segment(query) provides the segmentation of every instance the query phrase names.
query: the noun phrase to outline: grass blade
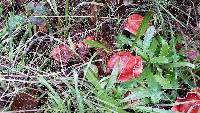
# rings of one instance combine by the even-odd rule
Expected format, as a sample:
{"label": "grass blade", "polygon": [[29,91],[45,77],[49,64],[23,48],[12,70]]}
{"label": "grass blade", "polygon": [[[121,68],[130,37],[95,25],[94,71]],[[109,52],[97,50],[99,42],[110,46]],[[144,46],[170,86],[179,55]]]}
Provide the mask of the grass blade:
{"label": "grass blade", "polygon": [[39,76],[38,78],[38,82],[39,81],[48,88],[53,95],[54,98],[53,98],[55,102],[59,105],[61,105],[61,102],[62,100],[58,94],[48,82],[41,76]]}
{"label": "grass blade", "polygon": [[78,75],[76,71],[74,69],[74,79],[75,85],[75,89],[77,100],[79,111],[80,113],[84,113],[84,108],[82,100],[83,100],[81,95],[79,91],[78,84]]}
{"label": "grass blade", "polygon": [[145,15],[141,23],[136,36],[131,48],[131,50],[132,50],[137,42],[146,30],[146,29],[151,18],[152,12],[150,11],[148,11]]}
{"label": "grass blade", "polygon": [[119,60],[117,60],[114,66],[114,68],[111,74],[111,76],[108,83],[107,88],[106,89],[108,93],[110,90],[113,86],[116,80],[118,74],[119,66]]}
{"label": "grass blade", "polygon": [[47,0],[47,1],[51,7],[51,8],[54,12],[57,16],[59,14],[57,9],[57,5],[55,0]]}
{"label": "grass blade", "polygon": [[105,107],[107,107],[116,111],[120,113],[128,113],[124,111],[123,108],[119,107],[118,106],[118,102],[116,101],[110,96],[101,88],[97,79],[95,75],[91,69],[89,68],[84,71],[86,71],[85,75],[88,81],[92,83],[94,85],[97,92],[96,94],[100,101],[104,103],[105,105]]}

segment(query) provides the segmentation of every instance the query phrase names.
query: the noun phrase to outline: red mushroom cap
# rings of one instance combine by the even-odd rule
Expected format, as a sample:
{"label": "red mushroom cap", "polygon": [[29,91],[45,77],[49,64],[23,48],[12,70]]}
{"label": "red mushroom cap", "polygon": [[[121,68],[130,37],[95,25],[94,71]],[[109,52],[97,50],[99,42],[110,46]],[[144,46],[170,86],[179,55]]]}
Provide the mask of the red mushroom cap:
{"label": "red mushroom cap", "polygon": [[142,60],[140,56],[134,56],[129,52],[118,52],[118,53],[112,56],[108,61],[106,68],[107,73],[108,73],[113,69],[115,64],[118,59],[119,61],[119,73],[117,77],[117,82],[124,82],[130,80],[132,80],[133,75],[136,79],[138,76],[142,71],[143,66],[142,64]]}
{"label": "red mushroom cap", "polygon": [[94,40],[94,37],[92,36],[86,36],[84,40]]}
{"label": "red mushroom cap", "polygon": [[130,15],[125,23],[124,28],[126,30],[130,32],[135,35],[136,35],[139,27],[143,19],[143,17],[141,15],[137,14],[133,14],[131,15]]}
{"label": "red mushroom cap", "polygon": [[[190,113],[198,113],[198,111],[200,107],[200,98],[197,93],[198,92],[189,92],[185,98],[177,98],[176,102],[183,102],[183,104],[176,105],[171,108],[172,111],[177,112],[175,111],[179,112],[183,112],[186,113],[191,109]],[[198,89],[193,91],[197,91],[199,92],[200,90]],[[195,102],[186,102],[188,101],[192,101],[192,100]]]}
{"label": "red mushroom cap", "polygon": [[73,55],[71,50],[69,46],[70,45],[65,44],[63,45],[59,45],[55,48],[54,48],[52,52],[54,60],[63,62],[67,62],[71,57],[72,59],[72,55]]}

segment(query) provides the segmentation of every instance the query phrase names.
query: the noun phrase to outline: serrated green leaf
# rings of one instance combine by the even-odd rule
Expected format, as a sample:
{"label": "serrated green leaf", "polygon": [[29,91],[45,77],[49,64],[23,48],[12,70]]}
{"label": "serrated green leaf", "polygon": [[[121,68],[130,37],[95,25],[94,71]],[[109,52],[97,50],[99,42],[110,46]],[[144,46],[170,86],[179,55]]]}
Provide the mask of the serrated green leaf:
{"label": "serrated green leaf", "polygon": [[152,58],[156,51],[158,47],[158,41],[155,39],[154,38],[149,49],[148,54],[150,57],[151,58]]}
{"label": "serrated green leaf", "polygon": [[165,63],[163,64],[169,63],[169,61],[167,57],[155,57],[151,59],[150,62],[153,63]]}
{"label": "serrated green leaf", "polygon": [[143,88],[135,88],[134,91],[134,93],[130,94],[125,98],[121,101],[126,102],[132,100],[140,99],[148,97],[151,97],[151,93],[149,89]]}
{"label": "serrated green leaf", "polygon": [[156,80],[153,75],[153,74],[149,68],[148,70],[148,74],[145,76],[147,76],[146,80],[147,78],[147,84],[149,88],[150,89],[156,91],[160,89],[159,85],[156,81]]}
{"label": "serrated green leaf", "polygon": [[135,47],[135,51],[136,50],[138,55],[142,57],[143,59],[148,61],[148,55],[141,49],[137,47]]}
{"label": "serrated green leaf", "polygon": [[47,13],[47,8],[46,8],[44,3],[43,2],[39,2],[34,8],[34,13],[38,14],[39,15],[46,15]]}
{"label": "serrated green leaf", "polygon": [[19,15],[11,15],[8,20],[8,27],[9,31],[11,31],[17,28],[17,27],[22,25],[25,20],[25,18],[23,16]]}
{"label": "serrated green leaf", "polygon": [[151,92],[151,99],[153,102],[154,103],[158,103],[162,98],[162,94],[163,94],[161,90],[156,90],[158,91],[154,90]]}
{"label": "serrated green leaf", "polygon": [[172,85],[171,83],[170,85],[170,81],[169,81],[160,74],[158,74],[154,75],[154,76],[157,82],[161,85],[163,89],[172,89],[173,86]]}
{"label": "serrated green leaf", "polygon": [[175,76],[176,75],[172,75],[166,74],[165,76],[168,81],[170,81],[170,83],[173,87],[174,88],[176,89],[179,88],[179,85],[177,80]]}
{"label": "serrated green leaf", "polygon": [[155,30],[155,27],[154,26],[150,26],[147,30],[145,34],[145,35],[143,43],[143,50],[146,51],[147,51],[147,50],[150,46],[150,44],[152,40]]}
{"label": "serrated green leaf", "polygon": [[132,100],[145,99],[143,98],[150,97],[153,102],[157,102],[162,98],[161,95],[162,97],[162,92],[160,91],[151,90],[148,88],[135,88],[133,93],[129,94],[127,97],[122,100],[122,102],[126,102]]}
{"label": "serrated green leaf", "polygon": [[150,89],[151,97],[150,95],[152,102],[153,100],[153,104],[154,103],[160,102],[159,101],[162,97],[162,91],[160,90],[160,86],[154,77],[152,72],[151,71],[152,69],[148,67],[149,68],[144,69],[147,71],[145,73],[147,82],[146,82],[148,86],[149,91]]}
{"label": "serrated green leaf", "polygon": [[161,44],[162,42],[161,52],[160,50],[160,55],[158,56],[162,57],[166,57],[169,53],[169,46],[167,42],[165,41],[167,40],[162,39],[161,42],[162,40]]}
{"label": "serrated green leaf", "polygon": [[195,68],[195,65],[191,63],[187,62],[177,62],[168,64],[167,65],[163,67],[168,68],[181,67],[188,67]]}
{"label": "serrated green leaf", "polygon": [[121,48],[122,48],[122,46],[126,44],[131,46],[132,42],[131,39],[128,38],[124,35],[120,34],[117,36],[115,36],[116,41],[117,39],[117,45],[118,43]]}
{"label": "serrated green leaf", "polygon": [[120,84],[120,88],[121,86],[124,90],[125,89],[131,88],[137,85],[137,81],[133,80],[129,81],[128,81]]}

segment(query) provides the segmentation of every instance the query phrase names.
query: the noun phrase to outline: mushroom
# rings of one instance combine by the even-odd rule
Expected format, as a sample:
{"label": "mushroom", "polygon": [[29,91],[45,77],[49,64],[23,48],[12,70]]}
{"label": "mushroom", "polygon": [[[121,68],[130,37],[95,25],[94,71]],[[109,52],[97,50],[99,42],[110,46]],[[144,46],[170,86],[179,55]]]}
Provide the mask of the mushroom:
{"label": "mushroom", "polygon": [[138,76],[142,71],[143,66],[142,64],[142,60],[140,56],[134,56],[129,52],[119,52],[109,58],[108,62],[106,66],[106,72],[108,73],[113,69],[115,64],[118,59],[119,61],[119,66],[118,75],[116,79],[117,82],[125,82],[131,80],[132,80],[133,75],[136,79]]}
{"label": "mushroom", "polygon": [[134,14],[130,15],[124,25],[124,29],[128,31],[134,35],[136,35],[139,27],[143,19],[144,18],[140,15],[138,14]]}
{"label": "mushroom", "polygon": [[73,53],[72,52],[69,46],[70,45],[64,44],[60,45],[57,46],[57,47],[53,49],[52,53],[54,60],[59,61],[66,63],[70,58],[72,58]]}
{"label": "mushroom", "polygon": [[182,98],[178,97],[176,101],[177,102],[181,102],[181,104],[176,105],[171,108],[172,111],[175,112],[181,112],[188,113],[186,112],[190,111],[190,113],[198,113],[199,107],[200,109],[200,98],[197,93],[198,91],[198,93],[200,92],[200,88],[198,88],[194,90],[190,92],[189,91],[185,98]]}

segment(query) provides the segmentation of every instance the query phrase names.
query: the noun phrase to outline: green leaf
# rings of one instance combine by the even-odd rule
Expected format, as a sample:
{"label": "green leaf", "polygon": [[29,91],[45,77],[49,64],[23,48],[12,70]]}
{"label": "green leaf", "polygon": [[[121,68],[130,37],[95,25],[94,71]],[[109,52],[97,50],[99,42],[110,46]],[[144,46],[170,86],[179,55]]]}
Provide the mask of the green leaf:
{"label": "green leaf", "polygon": [[85,73],[85,75],[88,81],[91,82],[97,91],[97,92],[96,94],[100,101],[104,103],[106,107],[107,107],[121,113],[127,113],[127,112],[123,110],[124,109],[118,106],[118,102],[114,100],[111,96],[107,96],[109,95],[101,88],[97,79],[95,75],[91,69],[90,68],[86,68]]}
{"label": "green leaf", "polygon": [[104,45],[96,41],[92,40],[85,40],[84,43],[88,45],[90,45],[88,46],[92,48],[93,47],[98,48],[102,48],[108,50]]}
{"label": "green leaf", "polygon": [[8,20],[8,27],[9,31],[11,31],[15,29],[19,26],[20,26],[24,23],[25,19],[23,16],[19,15],[11,15]]}
{"label": "green leaf", "polygon": [[179,88],[179,84],[175,76],[175,75],[166,74],[165,76],[168,81],[170,81],[170,83],[173,87],[174,88],[176,89]]}
{"label": "green leaf", "polygon": [[200,61],[200,55],[198,55],[193,63],[196,63]]}
{"label": "green leaf", "polygon": [[120,32],[117,37],[116,35],[115,38],[117,40],[117,44],[116,47],[119,48],[123,48],[123,45],[126,45],[124,44],[129,45],[131,46],[132,42],[132,40],[128,38],[124,35],[123,36]]}
{"label": "green leaf", "polygon": [[145,73],[147,82],[146,82],[148,86],[149,91],[150,89],[151,97],[150,95],[152,102],[153,100],[153,104],[154,103],[160,102],[159,101],[162,97],[162,91],[159,89],[161,89],[159,84],[154,77],[152,72],[151,71],[152,69],[148,67],[146,68],[145,69],[146,72]]}
{"label": "green leaf", "polygon": [[142,57],[144,60],[148,61],[148,59],[149,59],[147,54],[141,49],[137,47],[135,47],[135,51],[136,50],[138,55]]}
{"label": "green leaf", "polygon": [[139,88],[135,88],[134,90],[134,93],[130,94],[121,101],[126,102],[132,100],[142,99],[147,97],[151,97],[151,94],[149,89],[145,88],[141,88],[143,87]]}
{"label": "green leaf", "polygon": [[158,47],[158,43],[159,44],[157,40],[155,39],[154,38],[149,49],[148,54],[150,57],[151,58],[152,58],[156,51]]}
{"label": "green leaf", "polygon": [[3,10],[4,10],[2,6],[0,6],[0,15],[2,15]]}
{"label": "green leaf", "polygon": [[150,62],[153,63],[165,63],[163,64],[169,63],[168,58],[166,57],[155,57],[151,59]]}
{"label": "green leaf", "polygon": [[150,44],[152,40],[155,30],[155,27],[154,26],[150,26],[147,30],[145,34],[144,40],[143,43],[143,50],[146,51],[150,46]]}
{"label": "green leaf", "polygon": [[45,3],[43,2],[36,3],[38,4],[36,6],[34,2],[29,2],[26,6],[25,4],[25,8],[28,12],[29,10],[31,14],[32,13],[39,15],[46,15],[47,14],[47,10],[45,6]]}
{"label": "green leaf", "polygon": [[151,18],[152,12],[151,11],[147,11],[143,19],[137,32],[137,34],[133,43],[132,44],[131,50],[132,50],[137,42],[146,30],[146,29]]}
{"label": "green leaf", "polygon": [[97,78],[96,78],[95,74],[89,66],[88,69],[84,70],[87,72],[85,73],[86,75],[87,80],[93,84],[95,88],[95,89],[100,90],[101,90],[101,88]]}
{"label": "green leaf", "polygon": [[158,74],[154,75],[154,76],[157,82],[161,85],[163,89],[172,89],[173,86],[172,85],[170,82],[171,81],[169,81],[160,74]]}
{"label": "green leaf", "polygon": [[74,78],[75,88],[77,100],[78,105],[79,113],[84,113],[84,108],[83,103],[82,99],[83,100],[81,95],[79,91],[78,84],[78,75],[76,71],[74,69]]}
{"label": "green leaf", "polygon": [[132,100],[145,99],[143,98],[150,97],[151,99],[154,103],[159,102],[159,101],[162,97],[162,91],[149,89],[149,86],[148,88],[144,88],[140,87],[141,88],[135,88],[133,93],[130,94],[122,100],[122,102],[126,102]]}
{"label": "green leaf", "polygon": [[156,91],[158,91],[160,89],[160,85],[157,83],[155,78],[154,77],[152,72],[150,71],[153,69],[149,68],[146,68],[146,74],[147,84],[149,88],[150,89]]}
{"label": "green leaf", "polygon": [[62,100],[59,95],[54,89],[47,81],[47,80],[42,77],[43,76],[39,76],[37,77],[38,81],[39,81],[48,88],[50,92],[48,93],[52,95],[51,96],[55,99],[53,100],[59,105],[61,105],[62,101]]}
{"label": "green leaf", "polygon": [[95,88],[96,93],[95,93],[99,100],[105,104],[105,107],[107,107],[111,109],[113,109],[118,112],[123,113],[127,113],[127,112],[123,110],[124,109],[120,107],[118,102],[110,96],[103,90],[105,89],[102,89],[97,78],[96,77],[93,71],[90,69],[89,64],[91,64],[92,60],[97,54],[98,53],[94,53],[94,55],[93,55],[88,63],[88,64],[85,70],[84,69],[84,74],[86,78]]}
{"label": "green leaf", "polygon": [[161,90],[157,90],[156,92],[156,90],[152,90],[151,93],[151,99],[153,103],[158,103],[162,98],[163,93],[162,92]]}
{"label": "green leaf", "polygon": [[34,13],[35,13],[39,15],[47,15],[47,8],[45,7],[45,3],[41,2],[39,2],[34,8]]}
{"label": "green leaf", "polygon": [[169,54],[169,46],[167,42],[165,41],[167,40],[161,39],[162,47],[161,48],[160,55],[158,56],[165,57]]}
{"label": "green leaf", "polygon": [[181,67],[188,67],[195,68],[195,65],[191,63],[187,62],[177,62],[168,64],[167,65],[163,67],[168,68]]}
{"label": "green leaf", "polygon": [[167,110],[155,108],[142,106],[134,106],[133,110],[134,109],[135,110],[144,111],[152,113],[175,113],[170,110]]}
{"label": "green leaf", "polygon": [[34,11],[35,5],[34,7],[34,2],[30,1],[32,2],[27,3],[25,6],[26,11]]}
{"label": "green leaf", "polygon": [[137,86],[137,81],[133,80],[129,81],[126,82],[122,83],[121,83],[119,87],[122,87],[123,89],[134,88],[132,87]]}
{"label": "green leaf", "polygon": [[119,60],[117,60],[114,66],[113,70],[111,74],[111,76],[108,83],[107,87],[106,91],[107,90],[108,93],[112,87],[113,87],[117,77],[119,68]]}

